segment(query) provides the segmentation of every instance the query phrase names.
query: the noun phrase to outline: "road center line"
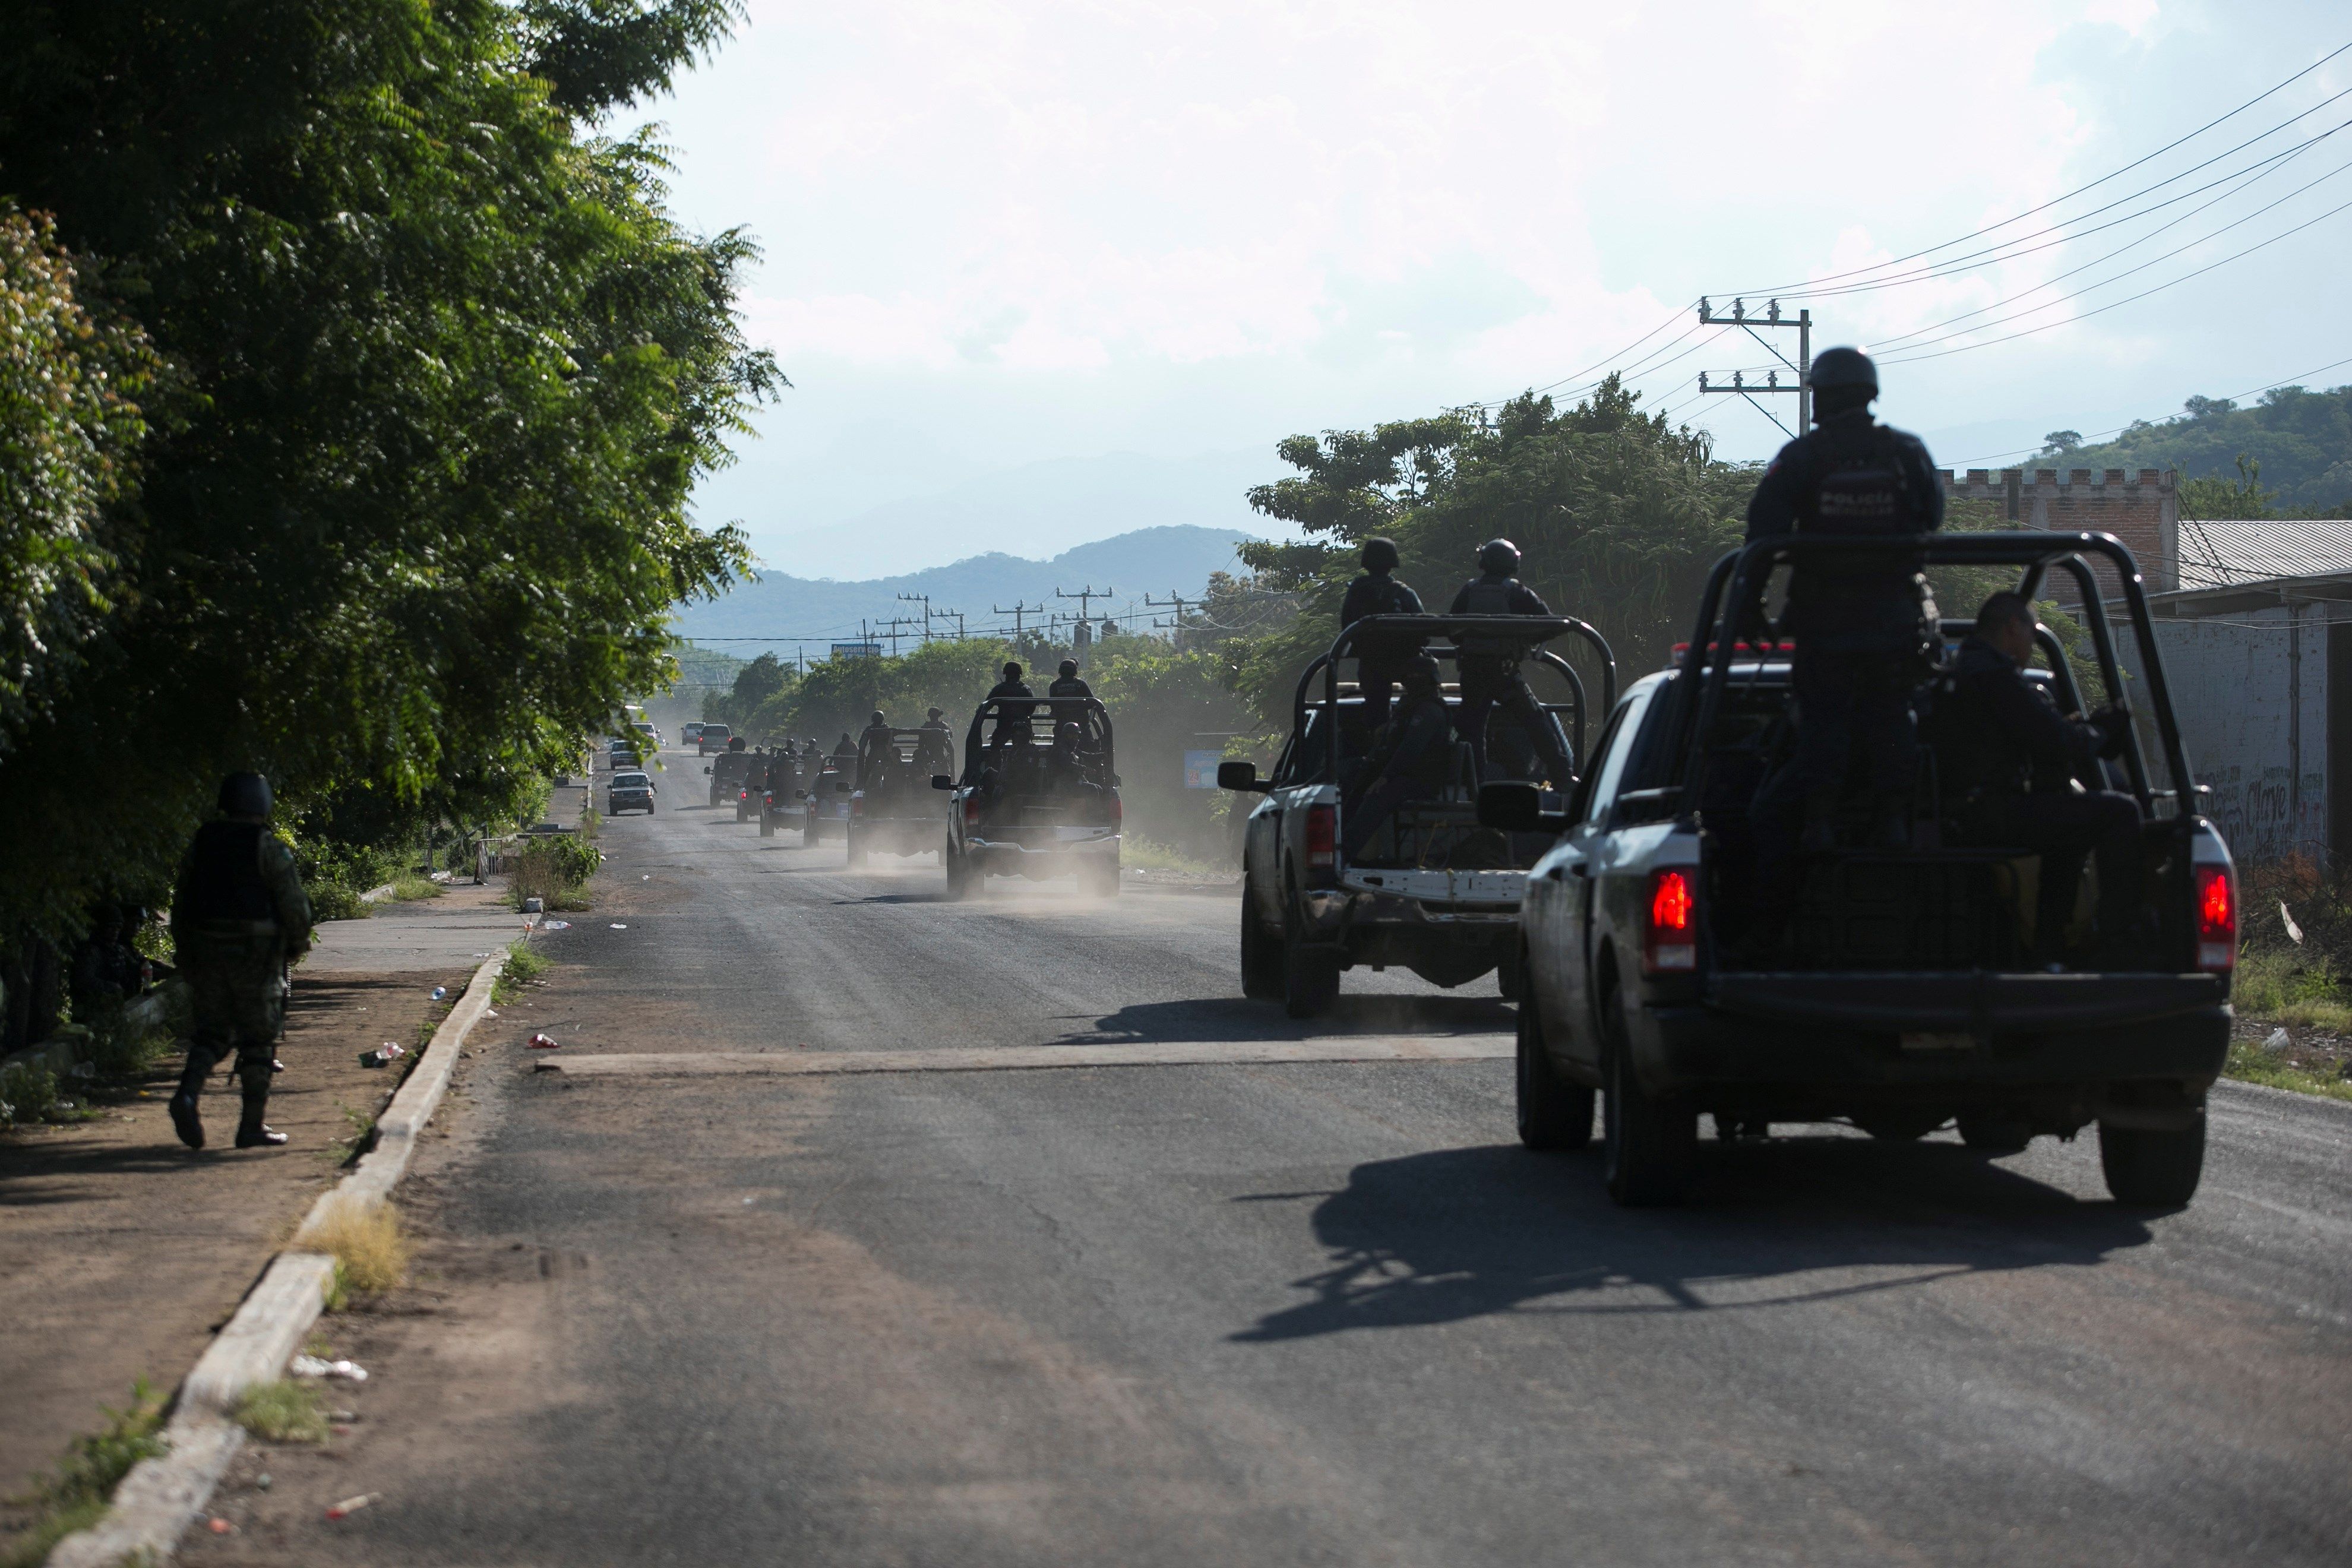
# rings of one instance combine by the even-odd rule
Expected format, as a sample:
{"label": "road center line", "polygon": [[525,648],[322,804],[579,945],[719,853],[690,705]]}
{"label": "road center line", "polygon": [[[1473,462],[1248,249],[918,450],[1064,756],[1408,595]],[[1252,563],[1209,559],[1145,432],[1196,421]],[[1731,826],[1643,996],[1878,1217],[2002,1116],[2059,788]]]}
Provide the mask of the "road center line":
{"label": "road center line", "polygon": [[848,1051],[691,1052],[585,1054],[538,1060],[535,1068],[572,1077],[806,1076],[886,1073],[1023,1070],[1077,1068],[1403,1061],[1426,1062],[1489,1060],[1511,1058],[1514,1047],[1510,1037],[1494,1035],[1464,1037],[1371,1036],[1291,1041],[1117,1042],[1054,1046]]}

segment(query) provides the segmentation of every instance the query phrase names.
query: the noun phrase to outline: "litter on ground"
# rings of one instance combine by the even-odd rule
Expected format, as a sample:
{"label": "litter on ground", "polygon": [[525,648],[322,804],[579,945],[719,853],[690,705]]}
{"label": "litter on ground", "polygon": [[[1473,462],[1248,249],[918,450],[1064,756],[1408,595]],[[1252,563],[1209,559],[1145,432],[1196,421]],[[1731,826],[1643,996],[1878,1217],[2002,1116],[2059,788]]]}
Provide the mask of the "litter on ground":
{"label": "litter on ground", "polygon": [[353,1382],[364,1382],[368,1375],[365,1369],[348,1360],[330,1361],[305,1353],[293,1357],[289,1369],[294,1375],[301,1377],[332,1377]]}
{"label": "litter on ground", "polygon": [[617,922],[611,922],[610,929],[615,930],[624,930],[628,929],[625,923]]}
{"label": "litter on ground", "polygon": [[534,1033],[529,1039],[528,1044],[530,1048],[559,1048],[560,1044],[557,1040],[543,1033]]}
{"label": "litter on ground", "polygon": [[340,1520],[380,1500],[381,1494],[370,1493],[345,1499],[332,1505],[326,1511],[326,1517],[330,1520]]}

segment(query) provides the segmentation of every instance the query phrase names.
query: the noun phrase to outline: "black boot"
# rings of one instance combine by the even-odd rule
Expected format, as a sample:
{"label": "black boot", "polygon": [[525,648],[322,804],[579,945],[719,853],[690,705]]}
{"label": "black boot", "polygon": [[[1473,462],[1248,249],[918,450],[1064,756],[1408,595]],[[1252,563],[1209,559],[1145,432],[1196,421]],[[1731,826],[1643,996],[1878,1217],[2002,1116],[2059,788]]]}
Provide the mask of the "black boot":
{"label": "black boot", "polygon": [[200,1096],[216,1059],[203,1047],[191,1044],[180,1084],[169,1102],[169,1110],[176,1132],[183,1142],[191,1149],[201,1150],[205,1145],[205,1135],[199,1112]]}
{"label": "black boot", "polygon": [[263,1120],[268,1097],[247,1094],[243,1100],[243,1112],[235,1142],[237,1149],[283,1145],[289,1142],[288,1135],[269,1128]]}

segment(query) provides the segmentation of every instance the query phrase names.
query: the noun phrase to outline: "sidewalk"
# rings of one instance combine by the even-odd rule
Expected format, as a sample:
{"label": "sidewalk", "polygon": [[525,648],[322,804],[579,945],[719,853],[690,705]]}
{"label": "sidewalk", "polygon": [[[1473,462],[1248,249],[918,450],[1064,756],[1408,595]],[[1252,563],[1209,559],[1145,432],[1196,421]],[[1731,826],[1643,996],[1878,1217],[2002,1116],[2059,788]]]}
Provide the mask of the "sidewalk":
{"label": "sidewalk", "polygon": [[73,1126],[21,1128],[0,1135],[0,1273],[9,1282],[7,1333],[0,1336],[0,1553],[31,1514],[5,1500],[22,1495],[74,1437],[100,1426],[100,1405],[124,1406],[139,1376],[168,1395],[253,1282],[289,1227],[335,1177],[356,1117],[373,1119],[400,1080],[398,1070],[361,1068],[358,1055],[391,1040],[414,1052],[447,1006],[429,998],[436,984],[457,995],[484,956],[520,935],[521,921],[499,903],[502,889],[455,886],[441,899],[381,907],[373,919],[327,923],[296,976],[269,1121],[291,1141],[278,1151],[234,1151],[238,1093],[224,1068],[204,1100],[208,1148],[195,1155],[176,1142],[165,1108],[181,1064],[169,1058],[136,1097],[104,1106],[100,1119]]}

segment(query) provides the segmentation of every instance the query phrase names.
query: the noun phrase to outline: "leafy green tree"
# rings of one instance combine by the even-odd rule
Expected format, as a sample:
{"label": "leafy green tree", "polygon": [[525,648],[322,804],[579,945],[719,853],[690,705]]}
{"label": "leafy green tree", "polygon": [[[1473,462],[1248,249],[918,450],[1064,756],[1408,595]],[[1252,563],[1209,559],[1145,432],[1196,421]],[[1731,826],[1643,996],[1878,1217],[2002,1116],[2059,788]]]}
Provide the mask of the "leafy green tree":
{"label": "leafy green tree", "polygon": [[[2352,385],[2320,391],[2290,385],[2265,392],[2255,405],[2242,407],[2231,400],[2195,396],[2187,400],[2182,415],[2168,420],[2137,422],[2112,440],[2066,452],[2069,468],[2176,470],[2182,478],[2181,514],[2207,520],[2252,516],[2352,517]],[[2269,487],[2259,502],[2267,511],[2251,510],[2252,484],[2238,466],[2241,458],[2259,467]]]}

